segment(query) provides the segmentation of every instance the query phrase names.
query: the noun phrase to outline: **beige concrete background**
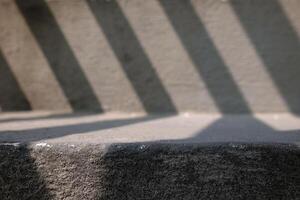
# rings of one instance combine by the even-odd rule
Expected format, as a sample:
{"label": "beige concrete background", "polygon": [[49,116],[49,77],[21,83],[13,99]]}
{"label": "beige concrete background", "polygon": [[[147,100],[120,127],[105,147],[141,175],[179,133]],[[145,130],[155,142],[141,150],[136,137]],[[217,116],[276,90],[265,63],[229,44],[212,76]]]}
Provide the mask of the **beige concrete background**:
{"label": "beige concrete background", "polygon": [[0,0],[0,106],[2,111],[29,110],[52,110],[140,112],[158,112],[247,113],[291,112],[296,115],[300,110],[300,47],[299,43],[300,23],[300,1],[296,0],[193,0],[189,1],[175,0],[116,0],[106,1],[100,0]]}

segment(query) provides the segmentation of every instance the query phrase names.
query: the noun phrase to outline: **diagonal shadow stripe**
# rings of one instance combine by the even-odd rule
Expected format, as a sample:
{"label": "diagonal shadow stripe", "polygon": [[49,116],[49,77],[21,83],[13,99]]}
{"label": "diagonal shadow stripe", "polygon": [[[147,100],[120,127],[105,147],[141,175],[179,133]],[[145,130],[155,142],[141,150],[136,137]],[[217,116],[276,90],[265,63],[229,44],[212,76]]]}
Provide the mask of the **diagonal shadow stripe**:
{"label": "diagonal shadow stripe", "polygon": [[254,0],[236,1],[230,1],[232,7],[237,17],[240,21],[247,35],[254,46],[257,53],[263,62],[265,67],[271,76],[282,97],[285,101],[291,112],[295,114],[300,114],[300,88],[299,90],[300,82],[300,46],[299,37],[285,14],[283,9],[277,0],[266,0],[264,1]]}
{"label": "diagonal shadow stripe", "polygon": [[[154,115],[144,116],[133,118],[116,119],[108,120],[99,120],[91,122],[79,123],[68,125],[53,126],[48,127],[36,128],[18,131],[5,131],[7,130],[1,131],[0,129],[0,141],[7,141],[30,142],[39,141],[47,139],[51,139],[58,138],[71,135],[80,134],[87,134],[94,131],[98,131],[102,130],[118,128],[129,126],[136,124],[149,122],[151,121],[160,120],[166,118],[172,117],[174,115],[165,114],[161,115]],[[53,119],[60,118],[53,115]],[[39,118],[41,119],[36,120],[43,120],[43,118]],[[70,119],[73,117],[69,115]]]}
{"label": "diagonal shadow stripe", "polygon": [[18,83],[6,60],[5,59],[0,49],[0,110],[3,111],[27,110],[31,110],[31,107],[29,102]]}
{"label": "diagonal shadow stripe", "polygon": [[32,148],[28,145],[23,144],[19,146],[10,145],[6,145],[0,144],[0,199],[3,200],[11,200],[15,199],[24,200],[42,199],[47,200],[54,199],[54,195],[52,194],[47,186],[47,182],[44,177],[39,171],[39,166],[36,161],[36,160],[32,155]]}
{"label": "diagonal shadow stripe", "polygon": [[28,25],[39,44],[49,64],[65,94],[74,111],[81,110],[97,110],[102,111],[102,108],[93,90],[84,74],[80,65],[72,51],[59,26],[49,8],[44,0],[16,0],[17,5],[24,17]]}
{"label": "diagonal shadow stripe", "polygon": [[176,108],[164,87],[143,48],[139,42],[133,30],[117,2],[114,0],[110,1],[101,0],[97,1],[87,1],[90,8],[106,37],[117,58],[122,66],[125,73],[135,90],[147,113],[158,112],[166,112],[175,113],[177,112]]}
{"label": "diagonal shadow stripe", "polygon": [[223,113],[251,113],[251,111],[247,104],[247,103],[239,89],[227,67],[218,52],[209,34],[200,18],[197,15],[190,1],[174,0],[163,0],[159,1],[167,16],[179,37],[185,49],[189,55],[197,70],[200,76],[204,81],[208,90],[216,104],[219,110]]}

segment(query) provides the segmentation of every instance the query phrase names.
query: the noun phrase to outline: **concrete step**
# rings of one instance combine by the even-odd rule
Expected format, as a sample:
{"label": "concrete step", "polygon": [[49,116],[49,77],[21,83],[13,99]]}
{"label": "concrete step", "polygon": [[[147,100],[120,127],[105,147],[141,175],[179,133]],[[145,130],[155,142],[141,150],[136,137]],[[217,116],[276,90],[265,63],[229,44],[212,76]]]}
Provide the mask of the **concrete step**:
{"label": "concrete step", "polygon": [[181,142],[204,143],[232,142],[253,143],[290,143],[299,144],[300,140],[300,118],[290,114],[258,114],[253,116],[249,115],[229,115],[207,114],[196,114],[188,113],[177,115],[152,115],[130,114],[98,114],[92,113],[78,114],[74,114],[43,112],[25,112],[23,113],[9,113],[0,115],[0,141],[5,142],[26,142],[37,143],[41,142],[52,143],[62,143],[75,144],[82,143],[86,144],[119,143],[148,142],[164,142],[183,143]]}
{"label": "concrete step", "polygon": [[[299,40],[300,26],[300,1],[270,0],[217,1],[207,0],[155,0],[149,1],[125,0],[0,0],[0,199],[183,199],[300,199],[299,161],[300,127],[299,80],[300,46]],[[46,110],[57,112],[1,113],[25,110]],[[63,113],[65,111],[95,112],[104,114],[85,113],[77,114]],[[111,112],[138,113],[144,114],[124,114]]]}
{"label": "concrete step", "polygon": [[71,114],[40,112],[31,112],[27,113],[11,113],[0,115],[0,199],[101,199],[105,200],[114,199],[293,199],[300,199],[300,146],[299,119],[293,115],[283,114],[264,114],[252,116],[242,115],[206,115],[192,114],[147,116],[135,114]]}
{"label": "concrete step", "polygon": [[135,144],[122,144],[110,145],[90,145],[44,144],[29,145],[5,144],[0,144],[0,199],[4,200],[9,199],[99,199],[107,200],[114,199],[153,199],[159,200],[174,199],[282,199],[295,200],[300,198],[300,148],[292,145],[277,145],[225,144],[206,145],[200,144],[151,144],[147,143]]}

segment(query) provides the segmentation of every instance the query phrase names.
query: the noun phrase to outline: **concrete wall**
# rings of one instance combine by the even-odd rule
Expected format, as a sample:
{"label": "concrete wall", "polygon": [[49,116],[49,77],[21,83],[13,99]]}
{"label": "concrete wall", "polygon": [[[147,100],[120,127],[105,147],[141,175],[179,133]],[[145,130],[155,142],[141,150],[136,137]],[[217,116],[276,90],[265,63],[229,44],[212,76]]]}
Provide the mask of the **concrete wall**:
{"label": "concrete wall", "polygon": [[217,112],[226,113],[291,112],[296,114],[300,112],[300,11],[300,1],[296,0],[163,0],[105,0],[0,0],[0,105],[2,111],[27,110],[83,110],[133,112]]}

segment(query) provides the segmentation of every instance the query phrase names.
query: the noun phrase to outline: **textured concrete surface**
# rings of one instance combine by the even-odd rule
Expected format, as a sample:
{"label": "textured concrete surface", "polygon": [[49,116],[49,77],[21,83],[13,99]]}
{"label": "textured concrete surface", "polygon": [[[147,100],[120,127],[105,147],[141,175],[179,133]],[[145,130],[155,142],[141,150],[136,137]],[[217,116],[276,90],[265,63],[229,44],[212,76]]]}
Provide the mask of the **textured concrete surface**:
{"label": "textured concrete surface", "polygon": [[277,199],[296,200],[300,198],[300,152],[299,147],[288,145],[260,145],[230,144],[216,145],[150,144],[145,143],[141,144],[99,145],[33,145],[33,146],[0,144],[0,196],[1,200],[50,199],[101,199],[105,200],[116,199],[154,199],[158,200],[173,199],[265,199]]}
{"label": "textured concrete surface", "polygon": [[[0,200],[53,199],[271,199],[300,199],[300,92],[299,88],[300,82],[300,0],[146,0],[0,0]],[[1,111],[48,110],[47,112],[25,112],[5,113]],[[73,114],[69,111],[91,112]]]}
{"label": "textured concrete surface", "polygon": [[133,112],[183,112],[187,111],[233,113],[280,112],[286,111],[296,113],[300,112],[300,81],[299,77],[300,53],[299,37],[300,29],[300,2],[296,0],[191,0],[187,1],[175,0],[147,1],[129,0],[0,0],[0,41],[1,51],[0,56],[1,72],[0,87],[0,105],[2,110],[87,110]]}
{"label": "textured concrete surface", "polygon": [[64,114],[44,112],[27,112],[23,113],[11,113],[0,115],[0,142],[22,142],[45,143],[61,143],[76,144],[80,143],[87,144],[148,142],[198,143],[238,142],[255,143],[267,142],[268,143],[289,143],[300,144],[300,118],[287,114],[264,114],[252,116],[246,115],[202,115],[196,114],[168,115],[155,115],[147,116],[135,114],[128,115],[124,114]]}

